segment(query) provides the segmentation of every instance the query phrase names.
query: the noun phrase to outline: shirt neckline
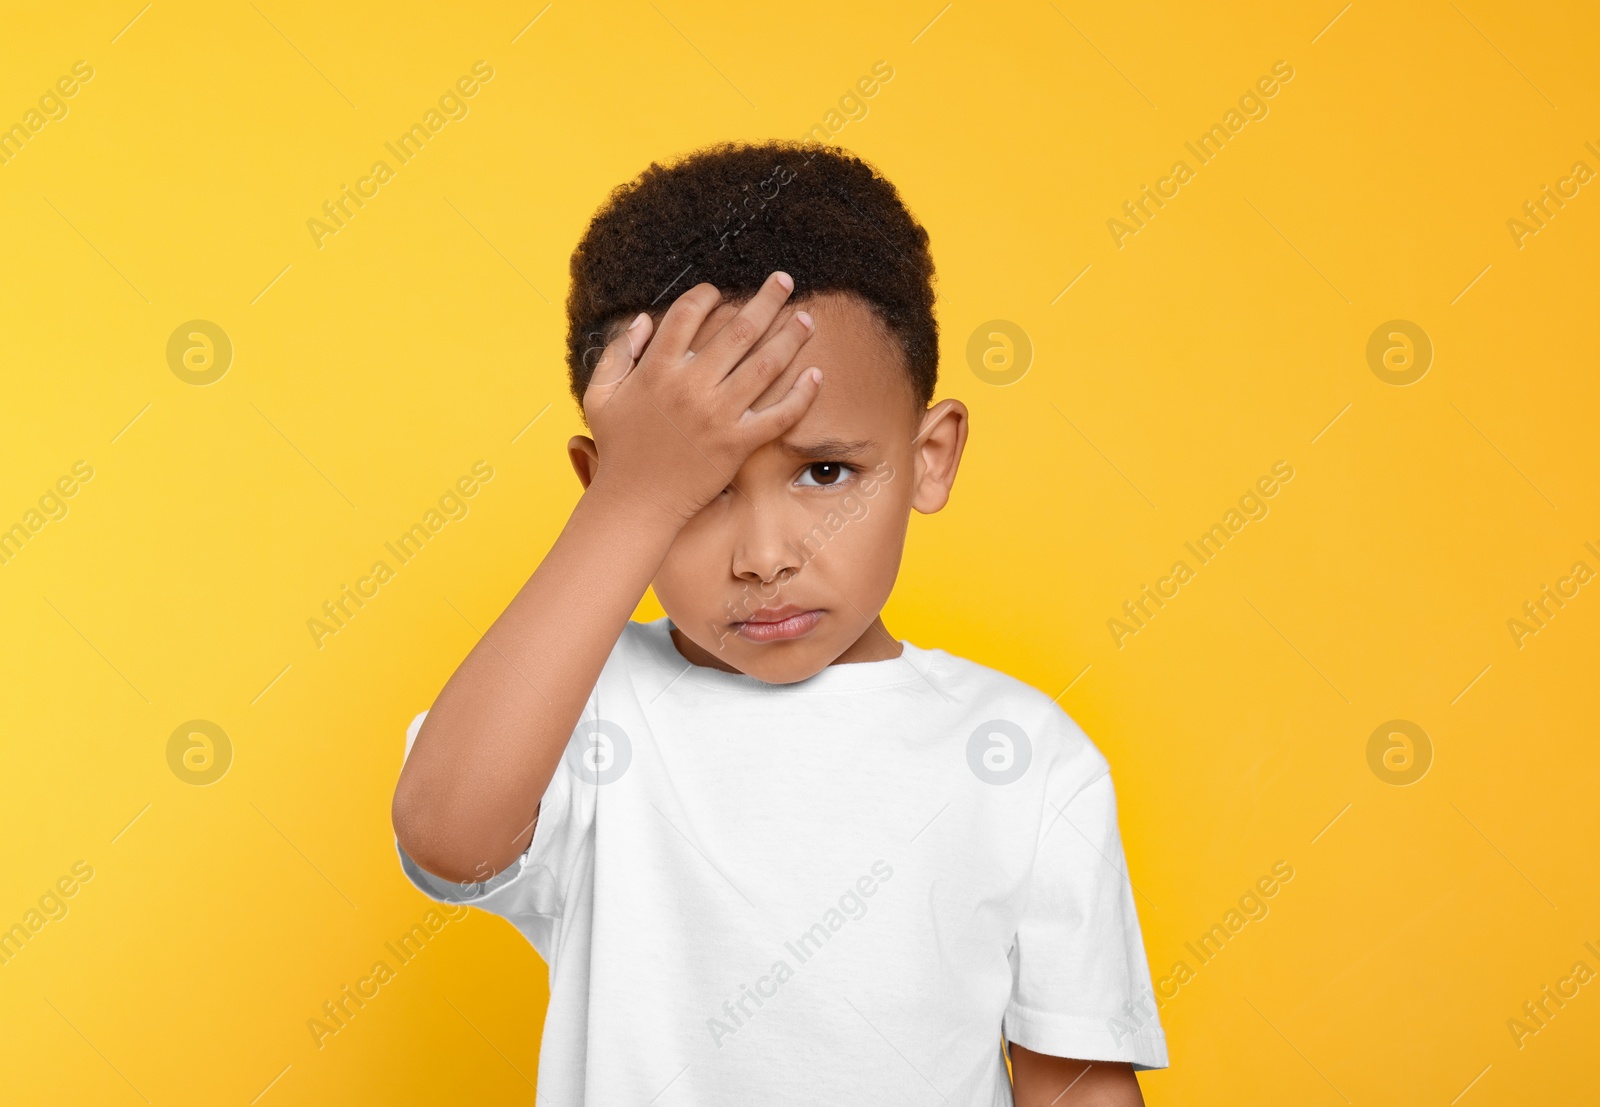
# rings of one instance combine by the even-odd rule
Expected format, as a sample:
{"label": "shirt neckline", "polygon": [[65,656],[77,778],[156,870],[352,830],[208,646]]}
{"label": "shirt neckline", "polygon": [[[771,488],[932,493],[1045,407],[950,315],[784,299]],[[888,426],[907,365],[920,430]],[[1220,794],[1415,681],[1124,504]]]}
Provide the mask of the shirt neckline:
{"label": "shirt neckline", "polygon": [[925,681],[933,660],[929,652],[904,639],[898,639],[903,651],[899,657],[871,661],[831,664],[804,680],[786,684],[770,683],[745,673],[728,671],[691,662],[679,652],[670,635],[673,624],[669,615],[639,624],[643,639],[654,656],[676,675],[672,678],[723,690],[771,695],[822,693],[889,688]]}

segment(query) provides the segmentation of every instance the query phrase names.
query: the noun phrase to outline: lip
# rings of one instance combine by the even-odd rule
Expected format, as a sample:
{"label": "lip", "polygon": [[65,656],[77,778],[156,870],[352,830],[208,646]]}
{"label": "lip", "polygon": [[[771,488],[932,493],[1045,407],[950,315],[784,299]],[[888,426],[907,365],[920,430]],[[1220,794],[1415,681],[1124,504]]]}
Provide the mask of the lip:
{"label": "lip", "polygon": [[777,608],[764,608],[753,612],[750,619],[732,624],[737,634],[750,641],[761,643],[794,639],[809,633],[819,622],[823,614],[821,610],[809,610],[790,605]]}

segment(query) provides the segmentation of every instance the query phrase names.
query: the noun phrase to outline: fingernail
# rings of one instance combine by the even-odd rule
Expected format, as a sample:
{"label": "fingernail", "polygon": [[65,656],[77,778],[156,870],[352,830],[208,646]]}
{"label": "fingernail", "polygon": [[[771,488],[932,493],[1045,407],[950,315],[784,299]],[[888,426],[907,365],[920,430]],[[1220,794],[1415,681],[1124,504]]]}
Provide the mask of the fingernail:
{"label": "fingernail", "polygon": [[796,319],[809,331],[814,329],[814,322],[811,316],[804,311],[796,312]]}
{"label": "fingernail", "polygon": [[775,274],[776,281],[788,291],[792,291],[794,287],[794,282],[792,277],[784,272],[780,271]]}
{"label": "fingernail", "polygon": [[630,333],[635,330],[643,324],[649,317],[647,313],[641,312],[627,328]]}
{"label": "fingernail", "polygon": [[822,377],[822,373],[820,369],[814,367],[809,370],[812,379],[814,383],[820,384]]}

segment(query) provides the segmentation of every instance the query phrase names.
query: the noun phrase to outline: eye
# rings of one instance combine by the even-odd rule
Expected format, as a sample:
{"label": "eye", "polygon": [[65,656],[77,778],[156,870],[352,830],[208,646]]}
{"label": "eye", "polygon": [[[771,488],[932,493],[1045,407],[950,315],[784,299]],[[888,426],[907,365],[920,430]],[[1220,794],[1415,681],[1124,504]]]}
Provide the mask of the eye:
{"label": "eye", "polygon": [[810,487],[826,487],[844,482],[855,470],[850,466],[835,462],[818,462],[807,466],[801,473],[797,481],[800,485]]}

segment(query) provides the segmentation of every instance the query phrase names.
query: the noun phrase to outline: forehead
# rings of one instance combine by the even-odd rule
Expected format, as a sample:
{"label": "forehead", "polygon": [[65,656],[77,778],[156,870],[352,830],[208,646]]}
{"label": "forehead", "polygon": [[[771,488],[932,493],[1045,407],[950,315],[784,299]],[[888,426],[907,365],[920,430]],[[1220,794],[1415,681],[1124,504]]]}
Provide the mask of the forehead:
{"label": "forehead", "polygon": [[[915,398],[903,352],[875,311],[858,297],[840,293],[822,293],[785,303],[755,348],[770,338],[800,309],[811,315],[816,329],[780,377],[751,405],[757,410],[783,397],[801,372],[814,365],[823,371],[823,384],[817,400],[786,438],[800,440],[827,427],[830,434],[849,430],[848,437],[882,439],[889,433],[913,427]],[[723,302],[706,319],[688,347],[699,352],[744,305]]]}

